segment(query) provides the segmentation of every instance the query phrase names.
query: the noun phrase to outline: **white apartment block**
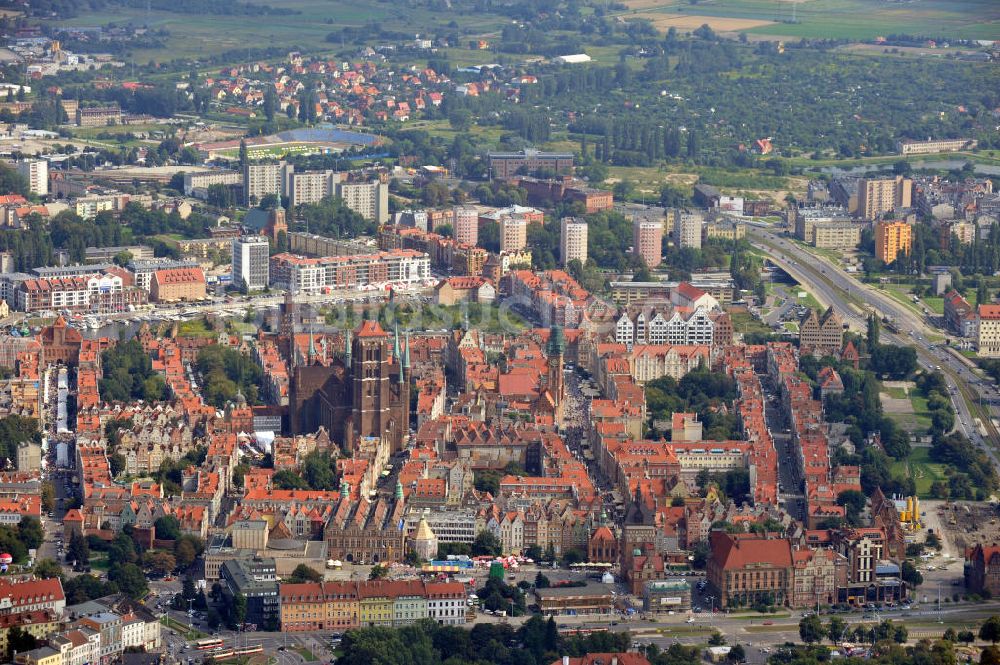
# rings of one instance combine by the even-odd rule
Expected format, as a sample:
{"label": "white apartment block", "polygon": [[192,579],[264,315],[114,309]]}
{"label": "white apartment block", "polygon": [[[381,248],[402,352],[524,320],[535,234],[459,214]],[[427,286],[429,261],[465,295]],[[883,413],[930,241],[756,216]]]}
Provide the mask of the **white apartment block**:
{"label": "white apartment block", "polygon": [[207,195],[208,188],[213,185],[221,185],[225,186],[242,184],[243,180],[243,175],[237,171],[233,171],[214,170],[205,172],[193,173],[185,173],[184,178],[184,194],[188,196],[198,196],[203,197]]}
{"label": "white apartment block", "polygon": [[307,204],[315,204],[326,198],[330,198],[336,194],[336,187],[340,181],[340,174],[329,170],[319,172],[290,172],[287,177],[289,202],[292,207]]}
{"label": "white apartment block", "polygon": [[245,286],[248,291],[260,291],[269,285],[269,260],[270,248],[267,238],[260,236],[245,236],[233,240],[232,253],[232,277],[234,285]]}
{"label": "white apartment block", "polygon": [[385,223],[389,220],[388,203],[388,184],[376,180],[368,183],[339,183],[336,187],[336,193],[350,209],[358,213],[367,220],[374,221],[380,225]]}
{"label": "white apartment block", "polygon": [[48,161],[40,159],[27,159],[17,163],[17,171],[28,183],[30,192],[35,195],[44,196],[49,194],[48,169]]}
{"label": "white apartment block", "polygon": [[570,217],[561,219],[560,251],[563,267],[573,260],[578,260],[582,263],[586,263],[587,259],[588,239],[588,226],[586,220]]}
{"label": "white apartment block", "polygon": [[266,196],[271,195],[282,196],[286,194],[285,182],[288,171],[287,165],[282,162],[252,162],[245,165],[243,171],[244,203],[248,205],[255,205]]}
{"label": "white apartment block", "polygon": [[500,246],[501,252],[516,252],[527,246],[527,221],[524,217],[505,216],[500,221]]}
{"label": "white apartment block", "polygon": [[681,247],[700,248],[702,244],[702,234],[704,223],[704,218],[700,215],[681,213],[676,215],[674,229],[674,242],[677,247]]}

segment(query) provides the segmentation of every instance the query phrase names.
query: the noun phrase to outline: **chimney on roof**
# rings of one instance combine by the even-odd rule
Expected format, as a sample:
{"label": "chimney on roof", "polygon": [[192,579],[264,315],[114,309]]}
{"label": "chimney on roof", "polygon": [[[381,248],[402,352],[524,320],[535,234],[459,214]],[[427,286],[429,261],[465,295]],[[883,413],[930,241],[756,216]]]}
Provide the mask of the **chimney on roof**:
{"label": "chimney on roof", "polygon": [[562,665],[569,665],[569,657],[568,655],[564,655],[562,658]]}

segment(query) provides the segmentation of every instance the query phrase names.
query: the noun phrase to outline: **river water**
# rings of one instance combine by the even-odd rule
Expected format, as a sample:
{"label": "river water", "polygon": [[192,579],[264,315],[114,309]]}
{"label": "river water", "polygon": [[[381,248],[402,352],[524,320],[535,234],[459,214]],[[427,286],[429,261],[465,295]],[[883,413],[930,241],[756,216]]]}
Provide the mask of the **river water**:
{"label": "river water", "polygon": [[[861,175],[867,173],[882,171],[892,171],[893,165],[889,163],[884,164],[862,165],[846,168],[829,166],[818,169],[821,173],[838,176]],[[960,170],[967,160],[953,159],[943,159],[941,160],[932,160],[910,161],[911,167],[915,170]],[[974,172],[979,175],[1000,176],[1000,166],[980,164],[974,164]]]}

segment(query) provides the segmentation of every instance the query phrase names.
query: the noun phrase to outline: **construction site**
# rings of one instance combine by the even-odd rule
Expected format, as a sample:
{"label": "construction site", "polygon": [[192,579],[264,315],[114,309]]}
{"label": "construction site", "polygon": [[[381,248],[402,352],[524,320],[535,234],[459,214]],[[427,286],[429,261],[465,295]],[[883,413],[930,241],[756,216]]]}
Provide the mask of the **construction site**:
{"label": "construction site", "polygon": [[936,511],[939,518],[941,527],[945,531],[943,535],[953,546],[959,556],[963,555],[966,549],[979,543],[986,544],[1000,543],[1000,504],[980,502],[943,502],[938,506]]}

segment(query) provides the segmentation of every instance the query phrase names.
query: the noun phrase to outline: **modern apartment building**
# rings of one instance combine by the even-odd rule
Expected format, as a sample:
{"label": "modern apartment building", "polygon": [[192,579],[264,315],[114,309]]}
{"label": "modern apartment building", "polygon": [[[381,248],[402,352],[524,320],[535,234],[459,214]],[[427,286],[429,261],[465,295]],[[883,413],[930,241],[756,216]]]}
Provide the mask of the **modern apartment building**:
{"label": "modern apartment building", "polygon": [[582,264],[586,263],[588,255],[588,225],[585,219],[570,217],[566,217],[561,220],[560,253],[563,265],[566,266],[571,260],[579,260]]}
{"label": "modern apartment building", "polygon": [[286,194],[285,180],[288,167],[282,162],[248,162],[243,169],[244,205],[255,205],[266,196],[271,195],[281,196]]}
{"label": "modern apartment building", "polygon": [[35,195],[42,196],[48,195],[49,191],[48,174],[48,161],[41,159],[26,159],[17,163],[17,171],[28,183],[30,192]]}
{"label": "modern apartment building", "polygon": [[663,220],[654,220],[638,217],[633,221],[633,252],[644,261],[649,268],[657,267],[661,262],[662,256]]}
{"label": "modern apartment building", "polygon": [[856,223],[848,222],[844,223],[819,224],[812,227],[812,237],[807,239],[809,243],[818,248],[837,250],[847,250],[856,249],[860,243],[862,226]]}
{"label": "modern apartment building", "polygon": [[232,275],[233,283],[252,291],[262,290],[269,285],[269,259],[270,247],[267,239],[262,236],[245,236],[233,240],[232,247]]}
{"label": "modern apartment building", "polygon": [[351,289],[375,284],[402,283],[416,283],[430,278],[430,258],[427,253],[406,249],[399,249],[369,254],[308,258],[287,253],[278,254],[270,258],[271,282],[281,288],[287,288],[294,292],[317,293],[332,289]]}
{"label": "modern apartment building", "polygon": [[373,221],[380,225],[385,224],[389,219],[388,202],[389,185],[376,179],[370,182],[359,182],[339,183],[336,187],[336,195],[342,198],[346,206],[359,214],[367,220]]}
{"label": "modern apartment building", "polygon": [[500,219],[500,238],[501,242],[500,246],[501,252],[516,252],[526,247],[527,243],[527,220],[519,216],[507,216]]}
{"label": "modern apartment building", "polygon": [[700,215],[681,213],[675,216],[673,235],[674,242],[677,247],[681,247],[700,248],[701,246],[704,218]]}
{"label": "modern apartment building", "polygon": [[858,181],[858,204],[857,215],[868,220],[875,220],[887,213],[900,208],[909,208],[912,204],[913,181],[898,174],[893,177],[863,178]]}
{"label": "modern apartment building", "polygon": [[294,207],[305,204],[313,204],[335,195],[337,186],[340,182],[340,174],[329,170],[317,172],[289,172],[286,177],[288,185],[287,190],[290,206]]}
{"label": "modern apartment building", "polygon": [[893,263],[897,258],[899,254],[910,254],[912,246],[912,228],[905,222],[898,220],[879,222],[874,225],[875,245],[875,254],[877,258],[887,264]]}
{"label": "modern apartment building", "polygon": [[476,246],[478,242],[478,222],[479,224],[478,212],[475,208],[468,206],[459,206],[454,209],[454,223],[453,228],[455,240],[460,243],[472,246]]}
{"label": "modern apartment building", "polygon": [[237,171],[219,170],[184,174],[184,195],[189,196],[195,196],[203,198],[207,195],[207,189],[213,185],[221,185],[226,186],[243,184],[244,175]]}

